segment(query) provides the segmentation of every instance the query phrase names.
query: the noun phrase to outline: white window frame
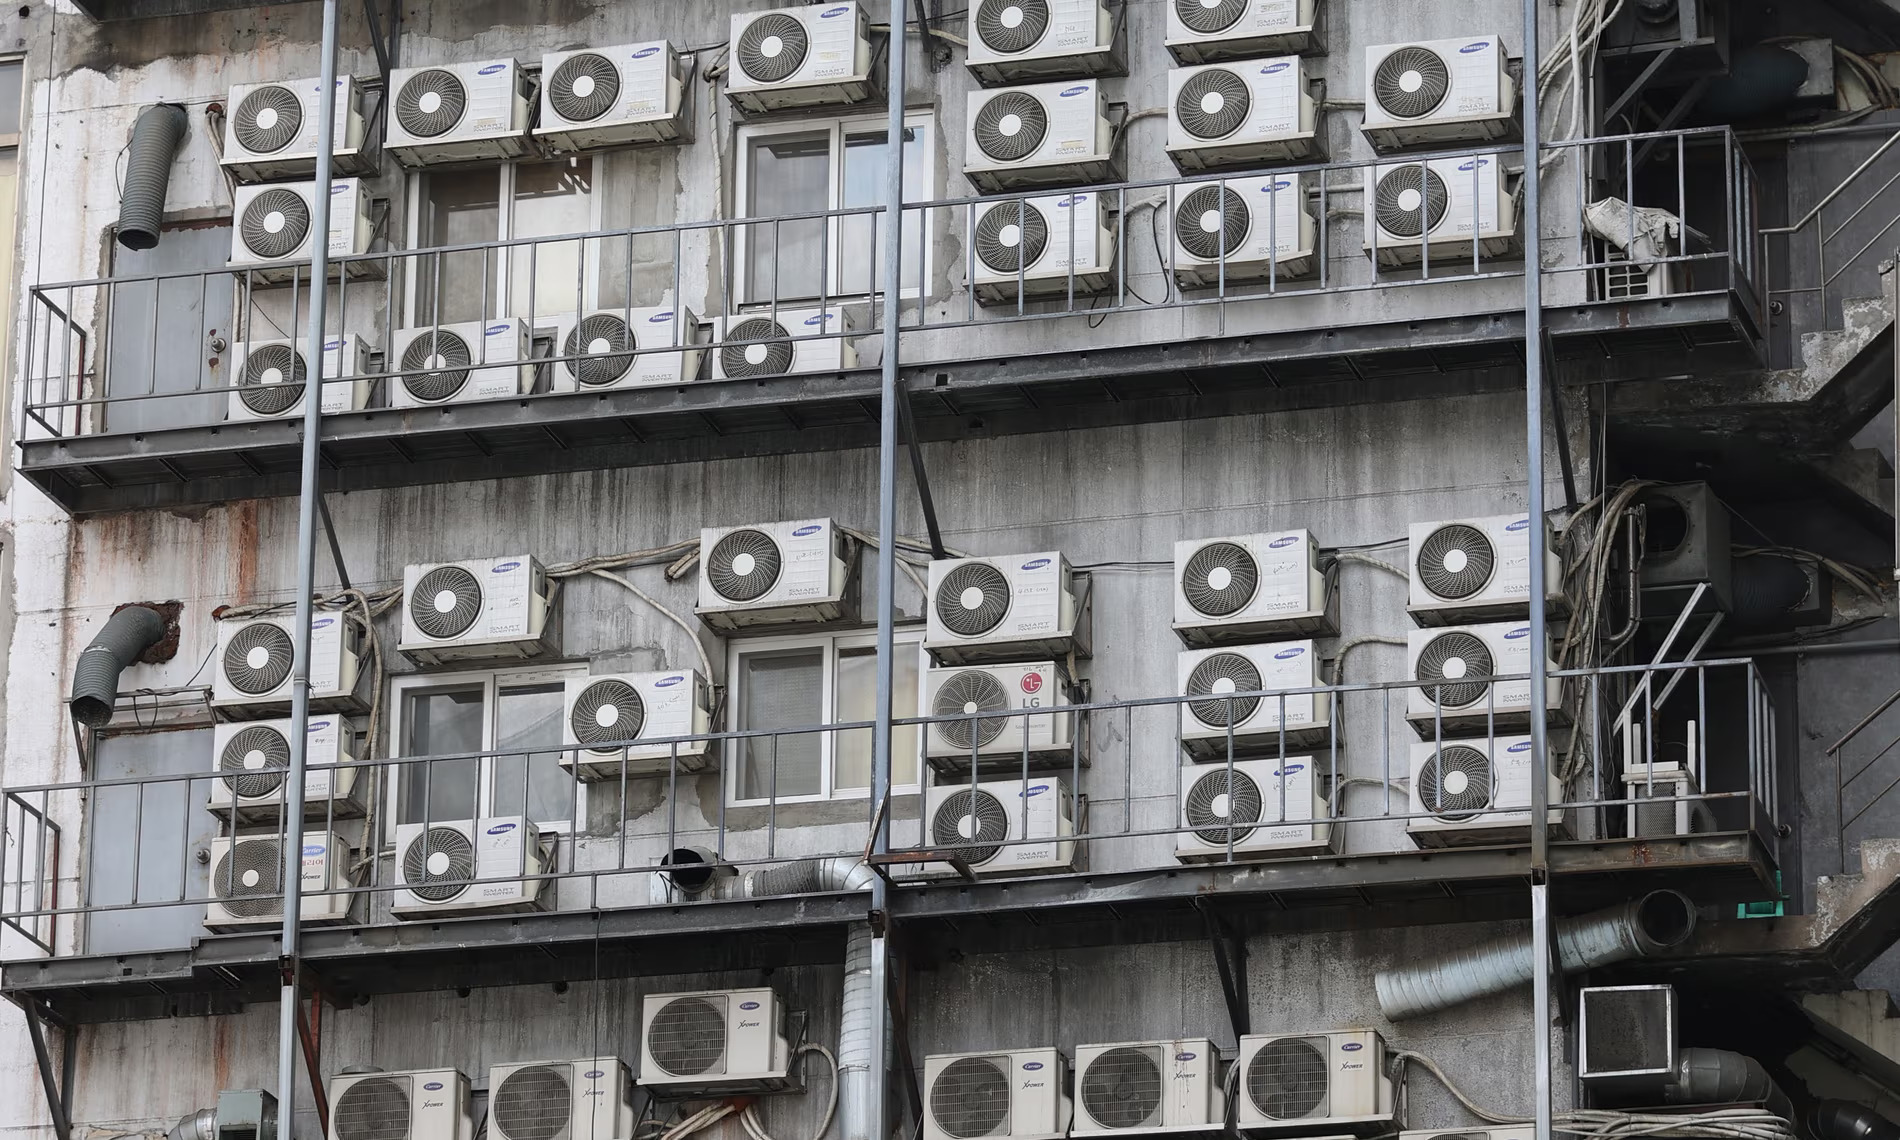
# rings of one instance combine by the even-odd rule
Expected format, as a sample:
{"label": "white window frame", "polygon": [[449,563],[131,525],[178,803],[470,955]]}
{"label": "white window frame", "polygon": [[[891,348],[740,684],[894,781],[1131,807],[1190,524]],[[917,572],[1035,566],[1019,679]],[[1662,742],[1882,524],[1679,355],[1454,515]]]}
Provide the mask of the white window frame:
{"label": "white window frame", "polygon": [[[729,640],[727,663],[729,714],[727,723],[735,727],[745,724],[741,662],[743,656],[823,649],[821,702],[825,725],[841,723],[836,716],[839,650],[875,647],[876,631],[850,631]],[[747,807],[869,799],[869,788],[840,790],[835,787],[836,731],[820,732],[819,762],[822,790],[816,794],[742,798],[740,792],[745,738],[728,739],[724,757],[728,806]],[[927,715],[923,701],[931,662],[923,648],[924,626],[910,626],[895,630],[894,652],[903,653],[907,645],[918,658],[917,715]],[[891,795],[919,794],[923,782],[924,736],[928,726],[918,725],[918,753],[907,779],[900,769],[900,762],[894,755]]]}
{"label": "white window frame", "polygon": [[[767,224],[773,216],[753,213],[749,196],[751,151],[756,140],[782,136],[826,136],[830,159],[826,210],[842,210],[845,137],[858,133],[883,133],[888,123],[883,115],[862,115],[841,118],[743,125],[735,132],[736,160],[734,221]],[[907,188],[907,203],[936,201],[940,177],[937,146],[938,123],[932,109],[905,112],[905,129],[924,132],[925,177],[923,187]],[[749,225],[734,226],[730,303],[743,312],[774,305],[774,297],[751,298],[747,282]],[[882,290],[871,293],[837,291],[843,275],[840,218],[832,217],[827,226],[826,246],[829,253],[824,305],[861,301],[884,295]],[[931,281],[933,212],[924,210],[921,222],[922,280],[926,286]],[[918,299],[924,290],[908,283],[899,290],[900,299]],[[904,265],[900,274],[907,283],[917,281],[916,266]],[[818,305],[820,298],[797,298],[778,306]],[[880,232],[884,226],[882,215],[877,215]],[[873,278],[882,269],[874,265]]]}

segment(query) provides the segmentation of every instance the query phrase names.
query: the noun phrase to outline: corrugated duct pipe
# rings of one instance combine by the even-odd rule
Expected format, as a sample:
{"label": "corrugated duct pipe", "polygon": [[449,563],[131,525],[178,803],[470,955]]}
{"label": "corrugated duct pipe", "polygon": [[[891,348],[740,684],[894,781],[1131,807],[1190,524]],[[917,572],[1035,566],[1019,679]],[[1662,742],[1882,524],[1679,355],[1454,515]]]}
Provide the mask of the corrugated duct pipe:
{"label": "corrugated duct pipe", "polygon": [[[1500,939],[1416,965],[1379,972],[1374,981],[1383,1016],[1396,1022],[1529,984],[1533,976],[1533,955],[1529,935]],[[1678,892],[1665,890],[1561,925],[1557,933],[1560,968],[1566,974],[1649,955],[1685,942],[1695,928],[1694,903]]]}
{"label": "corrugated duct pipe", "polygon": [[70,704],[71,714],[84,725],[97,728],[109,723],[113,713],[121,672],[147,649],[165,637],[167,624],[163,616],[147,606],[129,605],[112,615],[81,653],[74,668]]}
{"label": "corrugated duct pipe", "polygon": [[1761,1064],[1751,1057],[1728,1051],[1703,1048],[1685,1048],[1679,1052],[1676,1077],[1664,1090],[1664,1103],[1683,1105],[1721,1105],[1760,1102],[1773,1114],[1785,1117],[1792,1115],[1789,1102]]}
{"label": "corrugated duct pipe", "polygon": [[184,108],[174,104],[156,104],[143,110],[134,123],[130,137],[117,232],[119,242],[130,250],[147,250],[157,246],[168,190],[171,166],[188,128],[188,118]]}

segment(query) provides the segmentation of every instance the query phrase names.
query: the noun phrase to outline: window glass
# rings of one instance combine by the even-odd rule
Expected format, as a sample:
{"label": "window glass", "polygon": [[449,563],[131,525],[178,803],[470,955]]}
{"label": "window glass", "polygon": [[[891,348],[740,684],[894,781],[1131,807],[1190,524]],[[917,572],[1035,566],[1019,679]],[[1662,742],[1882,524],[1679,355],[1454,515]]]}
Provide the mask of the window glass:
{"label": "window glass", "polygon": [[540,823],[573,818],[575,783],[559,762],[563,737],[564,685],[550,684],[499,687],[497,698],[496,752],[505,753],[495,759],[493,815],[524,815]]}
{"label": "window glass", "polygon": [[[429,175],[423,179],[419,239],[425,248],[493,241],[499,237],[501,172],[493,169]],[[492,314],[487,298],[494,295],[498,267],[485,251],[476,250],[418,258],[413,261],[416,274],[416,326],[480,320]],[[437,305],[438,287],[440,291],[439,321]]]}
{"label": "window glass", "polygon": [[0,135],[16,135],[20,132],[23,92],[23,60],[0,62]]}
{"label": "window glass", "polygon": [[[477,753],[483,750],[484,704],[481,687],[422,691],[408,694],[404,715],[404,757]],[[423,822],[426,795],[428,821],[459,820],[480,814],[477,793],[481,764],[477,758],[460,759],[404,765],[400,780],[401,822]]]}
{"label": "window glass", "polygon": [[[591,199],[593,191],[592,162],[573,158],[562,162],[523,164],[515,166],[512,238],[529,238],[584,233],[592,229]],[[584,241],[540,244],[516,249],[511,277],[512,314],[539,316],[575,312],[591,306],[581,264]],[[589,251],[598,271],[598,248]]]}
{"label": "window glass", "polygon": [[[829,135],[766,138],[753,141],[749,153],[747,196],[750,216],[767,217],[819,212],[829,209],[831,160]],[[745,297],[756,300],[819,297],[824,291],[825,222],[822,218],[748,226]]]}
{"label": "window glass", "polygon": [[[887,221],[880,214],[844,217],[840,222],[841,281],[835,291],[844,294],[866,294],[882,290],[883,254]],[[842,208],[881,205],[885,200],[887,132],[879,131],[847,134],[844,145],[842,195]],[[913,127],[905,130],[904,155],[905,200],[910,201],[928,197],[929,156],[925,133]],[[922,277],[922,213],[909,210],[903,217],[904,238],[901,270],[905,286],[915,289]]]}
{"label": "window glass", "polygon": [[[823,723],[823,648],[784,652],[749,654],[741,657],[739,703],[742,713],[742,730],[783,729]],[[738,785],[741,799],[784,798],[822,794],[821,733],[801,733],[793,735],[748,739]]]}
{"label": "window glass", "polygon": [[[875,647],[839,650],[835,691],[836,721],[844,723],[875,719],[877,667]],[[869,728],[836,733],[833,764],[835,790],[866,790],[870,784],[873,739]],[[919,655],[915,642],[898,641],[894,647],[893,680],[893,718],[918,717]],[[920,748],[919,726],[894,726],[892,738],[893,782],[900,785],[915,782]]]}

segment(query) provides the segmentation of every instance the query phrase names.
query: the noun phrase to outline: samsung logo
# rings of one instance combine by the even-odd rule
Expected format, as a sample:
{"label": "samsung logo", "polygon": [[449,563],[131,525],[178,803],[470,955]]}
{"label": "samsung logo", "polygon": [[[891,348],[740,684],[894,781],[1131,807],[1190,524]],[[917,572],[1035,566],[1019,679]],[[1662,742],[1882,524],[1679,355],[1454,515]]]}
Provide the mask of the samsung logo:
{"label": "samsung logo", "polygon": [[1086,195],[1073,195],[1059,200],[1056,204],[1057,208],[1070,208],[1085,201]]}
{"label": "samsung logo", "polygon": [[597,1079],[601,1078],[605,1075],[604,1071],[598,1070],[594,1070],[584,1073],[584,1079]]}
{"label": "samsung logo", "polygon": [[490,336],[496,336],[511,331],[513,326],[505,323],[488,326],[485,331],[485,335]]}
{"label": "samsung logo", "polygon": [[487,829],[487,834],[494,835],[502,835],[515,829],[517,825],[512,823],[503,823]]}
{"label": "samsung logo", "polygon": [[1505,634],[1506,639],[1514,640],[1524,638],[1529,636],[1530,631],[1529,627],[1522,627],[1511,630]]}
{"label": "samsung logo", "polygon": [[424,1084],[423,1088],[427,1091],[439,1091],[445,1086],[440,1082],[429,1082]]}
{"label": "samsung logo", "polygon": [[685,678],[679,675],[675,675],[661,679],[655,682],[655,687],[662,688],[674,686],[682,682]]}
{"label": "samsung logo", "polygon": [[1040,569],[1048,566],[1052,563],[1050,559],[1035,559],[1021,565],[1021,569],[1025,571],[1031,571]]}
{"label": "samsung logo", "polygon": [[649,323],[666,323],[672,321],[674,314],[672,311],[666,311],[654,315],[648,318]]}
{"label": "samsung logo", "polygon": [[1529,525],[1529,518],[1517,520],[1508,524],[1505,529],[1508,531],[1514,532],[1527,529]]}
{"label": "samsung logo", "polygon": [[850,12],[850,8],[843,6],[830,9],[820,14],[820,18],[829,19],[844,15]]}
{"label": "samsung logo", "polygon": [[326,351],[332,351],[341,348],[342,344],[341,340],[327,341],[324,346]]}
{"label": "samsung logo", "polygon": [[1087,94],[1091,92],[1092,88],[1086,85],[1080,85],[1063,90],[1059,93],[1061,97],[1067,98]]}
{"label": "samsung logo", "polygon": [[[1260,186],[1259,191],[1263,193],[1270,193],[1289,189],[1292,184],[1287,179]],[[1295,540],[1287,539],[1273,544],[1277,546]]]}
{"label": "samsung logo", "polygon": [[496,574],[509,572],[520,568],[522,564],[517,561],[511,561],[498,564],[491,568],[491,572]]}
{"label": "samsung logo", "polygon": [[1261,68],[1261,74],[1273,74],[1287,69],[1291,65],[1283,61],[1268,65],[1268,66]]}
{"label": "samsung logo", "polygon": [[1179,1062],[1186,1062],[1194,1060],[1197,1055],[1192,1052],[1182,1052],[1175,1055],[1175,1060]]}
{"label": "samsung logo", "polygon": [[1286,777],[1296,775],[1305,770],[1305,766],[1298,764],[1291,764],[1273,773],[1279,777]]}
{"label": "samsung logo", "polygon": [[1478,158],[1465,162],[1457,168],[1462,171],[1473,171],[1489,164],[1489,159]]}
{"label": "samsung logo", "polygon": [[1533,746],[1528,740],[1511,745],[1506,750],[1513,753],[1520,753],[1528,750]]}
{"label": "samsung logo", "polygon": [[481,69],[477,74],[485,76],[499,73],[507,69],[507,65],[502,63],[495,63]]}
{"label": "samsung logo", "polygon": [[1304,647],[1294,647],[1277,652],[1274,656],[1276,660],[1287,660],[1300,656],[1304,651]]}
{"label": "samsung logo", "polygon": [[307,728],[307,732],[313,734],[323,731],[329,728],[331,722],[325,721],[311,722]]}
{"label": "samsung logo", "polygon": [[324,628],[330,625],[334,624],[335,618],[326,618],[313,619],[312,626],[313,629]]}
{"label": "samsung logo", "polygon": [[1025,1071],[1038,1071],[1045,1067],[1041,1062],[1030,1061],[1024,1063],[1022,1067]]}
{"label": "samsung logo", "polygon": [[[1287,536],[1275,540],[1269,544],[1269,549],[1278,549],[1295,544],[1301,540],[1295,536]],[[1279,185],[1286,185],[1284,182]]]}
{"label": "samsung logo", "polygon": [[631,58],[638,59],[642,59],[650,57],[658,53],[661,49],[657,47],[646,47],[632,53]]}
{"label": "samsung logo", "polygon": [[1480,51],[1485,50],[1491,46],[1489,41],[1478,41],[1459,48],[1460,54],[1468,54]]}
{"label": "samsung logo", "polygon": [[808,326],[813,326],[822,325],[831,320],[835,319],[833,314],[827,313],[822,313],[806,318],[803,323]]}
{"label": "samsung logo", "polygon": [[1357,1052],[1364,1048],[1363,1044],[1358,1042],[1348,1042],[1341,1045],[1342,1051],[1349,1052]]}
{"label": "samsung logo", "polygon": [[325,845],[315,844],[303,846],[303,856],[307,858],[322,856],[326,850]]}
{"label": "samsung logo", "polygon": [[353,187],[353,180],[343,180],[333,185],[331,192],[333,196],[347,192]]}
{"label": "samsung logo", "polygon": [[814,523],[796,529],[792,534],[796,537],[803,537],[820,532],[823,528],[823,525]]}
{"label": "samsung logo", "polygon": [[1031,786],[1019,794],[1019,798],[1030,798],[1044,793],[1050,790],[1050,786],[1046,784],[1039,784]]}
{"label": "samsung logo", "polygon": [[740,1008],[747,1011],[754,1010],[759,1008],[760,1003],[749,1001],[740,1003]]}

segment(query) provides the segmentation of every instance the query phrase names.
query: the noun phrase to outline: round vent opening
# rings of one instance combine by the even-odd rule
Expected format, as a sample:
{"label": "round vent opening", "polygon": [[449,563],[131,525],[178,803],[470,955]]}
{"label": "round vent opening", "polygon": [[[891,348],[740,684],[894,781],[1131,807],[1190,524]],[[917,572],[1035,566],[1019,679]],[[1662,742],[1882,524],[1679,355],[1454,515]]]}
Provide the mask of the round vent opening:
{"label": "round vent opening", "polygon": [[439,566],[424,572],[412,590],[408,604],[412,621],[420,632],[434,640],[445,640],[463,635],[471,629],[482,611],[483,593],[480,583],[470,571],[460,566]]}
{"label": "round vent opening", "polygon": [[336,1099],[332,1107],[332,1126],[337,1140],[410,1140],[410,1099],[407,1079],[383,1077],[369,1077],[350,1084]]}
{"label": "round vent opening", "polygon": [[791,78],[805,61],[809,48],[809,38],[802,21],[786,13],[769,12],[751,21],[741,33],[736,49],[739,66],[748,77],[759,83],[776,83]]}
{"label": "round vent opening", "polygon": [[1040,99],[1024,91],[1005,90],[988,99],[978,110],[972,130],[980,150],[994,162],[1016,162],[1031,156],[1042,144],[1048,131],[1048,117]]}
{"label": "round vent opening", "polygon": [[467,94],[462,81],[449,71],[437,68],[418,73],[405,80],[396,97],[395,112],[398,123],[408,135],[418,138],[434,138],[448,133],[460,122],[467,107]]}
{"label": "round vent opening", "polygon": [[228,739],[220,754],[219,765],[225,783],[238,798],[252,799],[273,795],[284,785],[283,769],[287,769],[291,759],[289,744],[280,731],[269,726],[255,725],[243,729]]}
{"label": "round vent opening", "polygon": [[[933,706],[934,715],[945,716],[1006,711],[1011,707],[1007,691],[994,674],[982,670],[970,669],[951,675],[939,686]],[[985,717],[981,719],[939,722],[935,727],[945,744],[965,752],[992,744],[1010,724],[1008,717]]]}
{"label": "round vent opening", "polygon": [[558,65],[548,83],[549,104],[560,117],[570,123],[585,123],[598,119],[616,106],[621,90],[620,70],[609,58],[596,53],[588,52],[571,56]]}
{"label": "round vent opening", "polygon": [[247,353],[239,382],[239,397],[247,408],[260,415],[278,415],[289,411],[300,402],[304,394],[307,372],[302,354],[288,344],[267,344],[254,347]]}
{"label": "round vent opening", "polygon": [[1223,652],[1205,657],[1191,670],[1184,695],[1220,698],[1190,702],[1189,707],[1192,715],[1205,726],[1218,729],[1244,724],[1256,713],[1263,698],[1256,696],[1234,698],[1233,693],[1257,693],[1263,688],[1263,678],[1255,664],[1243,654]]}
{"label": "round vent opening", "polygon": [[1187,822],[1198,838],[1208,845],[1225,847],[1230,841],[1237,845],[1244,842],[1252,833],[1252,825],[1260,820],[1264,801],[1260,788],[1250,776],[1236,768],[1230,781],[1226,768],[1222,766],[1198,776],[1184,798],[1184,811]]}
{"label": "round vent opening", "polygon": [[1138,1128],[1155,1120],[1161,1106],[1162,1078],[1157,1049],[1145,1047],[1119,1047],[1107,1050],[1090,1061],[1080,1080],[1080,1098],[1089,1117],[1102,1127],[1116,1129]]}
{"label": "round vent opening", "polygon": [[1440,749],[1421,766],[1415,782],[1415,792],[1422,808],[1443,822],[1456,823],[1468,821],[1491,806],[1494,792],[1492,766],[1488,756],[1476,748],[1464,745],[1453,745]]}
{"label": "round vent opening", "polygon": [[433,330],[411,340],[401,355],[402,381],[405,391],[419,402],[434,403],[449,399],[461,390],[468,381],[474,356],[467,342],[458,334],[443,330]]}
{"label": "round vent opening", "polygon": [[276,188],[259,193],[247,204],[239,221],[241,240],[251,253],[261,259],[285,258],[298,251],[309,235],[311,215],[309,205],[303,195],[287,189]]}
{"label": "round vent opening", "polygon": [[1420,544],[1415,560],[1415,570],[1421,583],[1433,596],[1448,600],[1461,600],[1475,595],[1490,582],[1496,562],[1496,550],[1490,539],[1481,529],[1458,522],[1434,529]]}
{"label": "round vent opening", "polygon": [[259,88],[248,93],[240,103],[232,119],[232,132],[239,145],[252,154],[270,154],[283,150],[298,138],[303,124],[303,100],[289,88],[274,85]]}
{"label": "round vent opening", "polygon": [[726,1036],[726,1015],[722,1005],[708,999],[695,997],[670,1000],[655,1012],[648,1027],[647,1050],[654,1063],[666,1074],[677,1077],[699,1076],[723,1071]]}
{"label": "round vent opening", "polygon": [[252,696],[267,694],[276,689],[288,679],[292,666],[294,650],[290,634],[275,622],[257,621],[246,625],[234,632],[228,641],[223,657],[223,666],[226,680],[240,692]]}
{"label": "round vent opening", "polygon": [[726,332],[727,343],[721,350],[720,361],[725,374],[731,378],[752,378],[788,374],[794,364],[795,352],[787,331],[782,325],[768,318],[750,318],[733,324]]}
{"label": "round vent opening", "polygon": [[417,898],[430,902],[445,902],[455,899],[468,889],[468,881],[475,877],[473,846],[467,835],[457,828],[434,826],[413,838],[403,853],[403,885]]}
{"label": "round vent opening", "polygon": [[1227,31],[1236,25],[1249,7],[1249,0],[1173,0],[1174,11],[1184,27],[1195,34],[1214,35]]}
{"label": "round vent opening", "polygon": [[993,274],[1014,275],[1037,264],[1046,251],[1049,235],[1047,221],[1040,210],[1026,199],[992,205],[977,220],[974,239],[977,256]]}
{"label": "round vent opening", "polygon": [[939,1072],[929,1091],[930,1113],[941,1131],[957,1140],[973,1140],[1006,1130],[1010,1109],[1010,1085],[1008,1075],[996,1060],[988,1058],[962,1058],[952,1062]]}
{"label": "round vent opening", "polygon": [[639,694],[631,685],[615,678],[590,682],[576,697],[570,716],[570,727],[577,742],[588,745],[624,742],[637,739],[644,724],[645,712],[644,703]]}
{"label": "round vent opening", "polygon": [[580,321],[564,340],[561,355],[571,358],[564,365],[570,375],[583,387],[597,387],[611,384],[625,377],[631,369],[636,358],[628,353],[637,347],[633,333],[622,318],[609,314],[593,314]]}
{"label": "round vent opening", "polygon": [[965,562],[954,567],[946,573],[937,589],[935,608],[938,618],[951,633],[961,637],[979,637],[997,628],[1008,614],[1011,602],[1010,584],[1004,572],[987,562]]}
{"label": "round vent opening", "polygon": [[238,917],[264,917],[282,914],[282,850],[276,839],[238,840],[222,855],[213,871],[212,885],[214,894],[229,913]]}
{"label": "round vent opening", "polygon": [[1182,198],[1175,211],[1174,226],[1177,240],[1186,253],[1203,261],[1214,262],[1233,255],[1243,246],[1251,227],[1251,213],[1243,196],[1230,187],[1204,186],[1192,190]]}
{"label": "round vent opening", "polygon": [[1441,708],[1452,709],[1468,707],[1484,700],[1490,683],[1481,680],[1467,681],[1463,678],[1484,678],[1496,674],[1496,664],[1490,649],[1480,637],[1461,630],[1439,634],[1421,648],[1415,666],[1414,681],[1431,682],[1420,687],[1423,695]]}
{"label": "round vent opening", "polygon": [[954,848],[965,862],[973,866],[988,862],[1000,852],[1000,844],[1009,838],[1008,818],[1001,803],[989,792],[965,789],[952,793],[940,802],[931,820],[932,845],[941,848]]}
{"label": "round vent opening", "polygon": [[1245,1074],[1246,1093],[1256,1109],[1269,1119],[1292,1120],[1324,1115],[1328,1097],[1328,1070],[1325,1039],[1287,1039],[1266,1043],[1248,1063]]}
{"label": "round vent opening", "polygon": [[571,1121],[573,1099],[567,1070],[563,1067],[536,1065],[515,1070],[504,1077],[492,1096],[490,1116],[503,1140],[551,1140],[564,1135]]}
{"label": "round vent opening", "polygon": [[1376,67],[1372,83],[1373,98],[1385,112],[1397,118],[1416,119],[1430,114],[1442,104],[1450,91],[1450,73],[1444,61],[1436,52],[1421,46],[1404,46],[1390,53]]}
{"label": "round vent opening", "polygon": [[1010,55],[1019,54],[1035,46],[1047,31],[1050,21],[1050,13],[1047,0],[981,0],[974,17],[974,25],[981,43],[994,53]]}
{"label": "round vent opening", "polygon": [[1438,227],[1444,219],[1449,203],[1448,189],[1437,173],[1420,165],[1406,165],[1387,171],[1377,182],[1374,207],[1378,224],[1387,234],[1401,238],[1417,238]]}
{"label": "round vent opening", "polygon": [[705,572],[713,589],[721,598],[737,603],[754,601],[768,593],[778,581],[782,568],[782,555],[776,542],[764,532],[750,528],[730,532],[718,540],[705,562]]}
{"label": "round vent opening", "polygon": [[1211,617],[1226,617],[1238,612],[1252,600],[1259,583],[1258,565],[1252,555],[1241,545],[1228,542],[1217,542],[1201,547],[1192,554],[1183,570],[1182,589],[1187,601],[1196,612]]}
{"label": "round vent opening", "polygon": [[1194,73],[1182,83],[1175,100],[1175,118],[1187,132],[1200,140],[1218,140],[1233,134],[1247,121],[1251,108],[1251,94],[1247,82],[1233,71],[1223,67],[1212,67]]}

